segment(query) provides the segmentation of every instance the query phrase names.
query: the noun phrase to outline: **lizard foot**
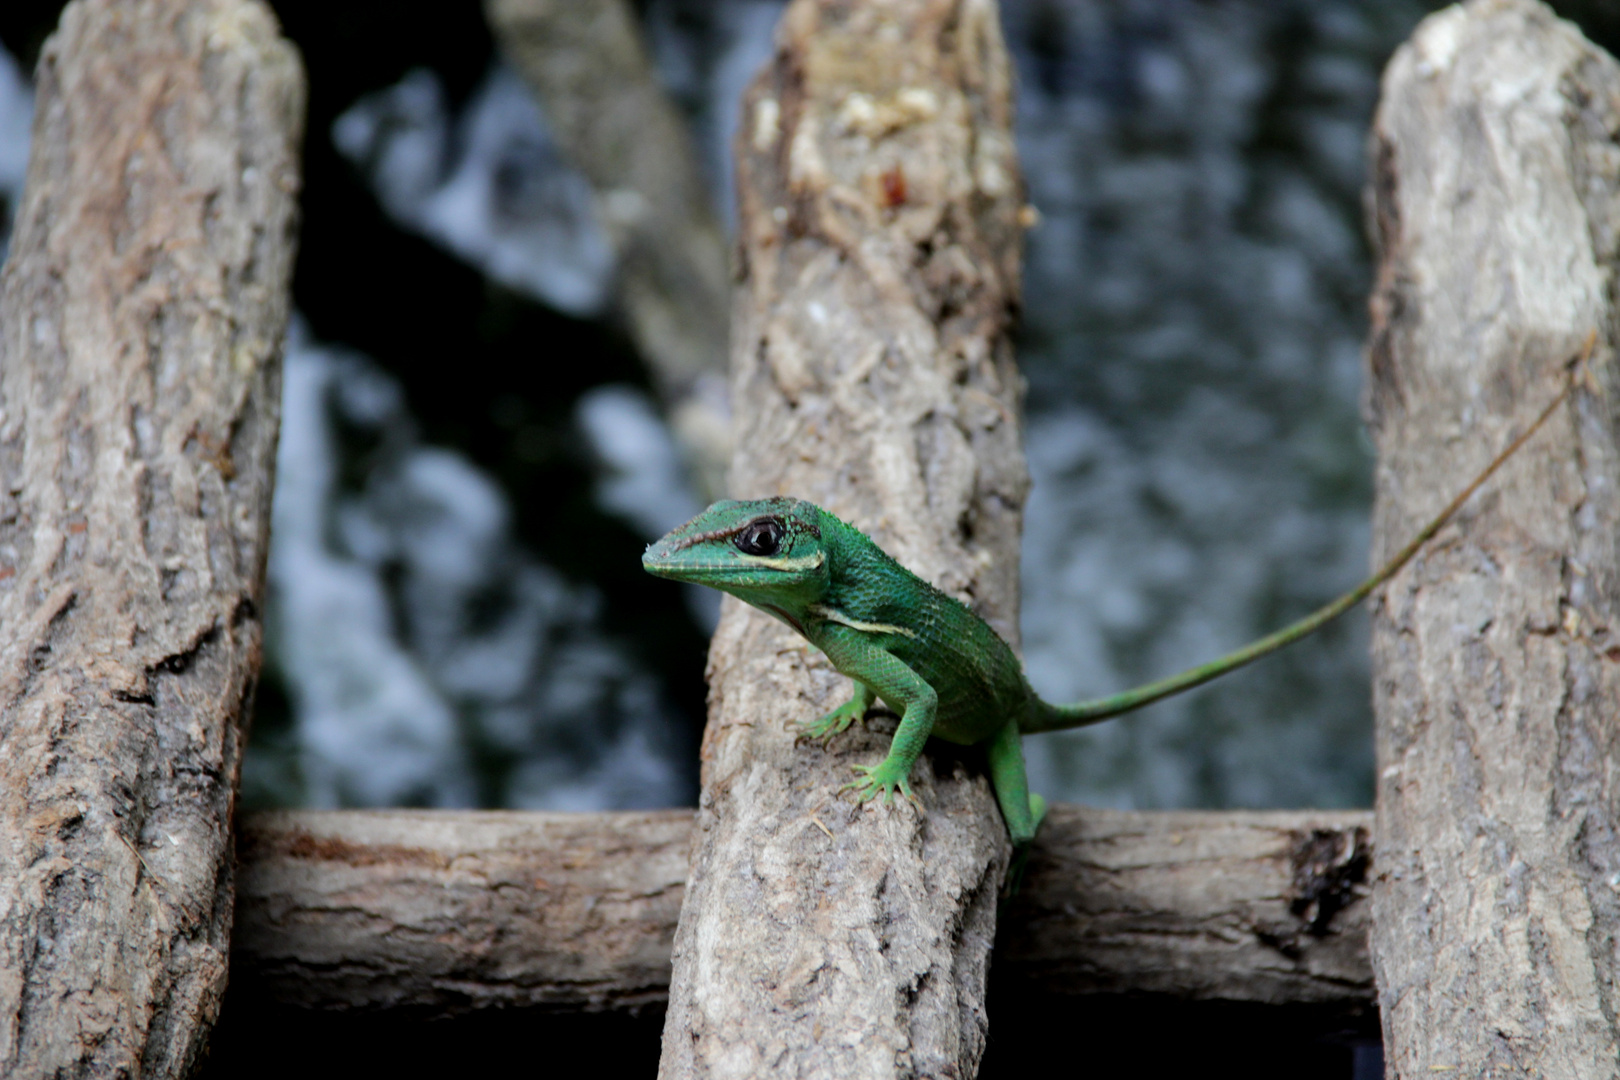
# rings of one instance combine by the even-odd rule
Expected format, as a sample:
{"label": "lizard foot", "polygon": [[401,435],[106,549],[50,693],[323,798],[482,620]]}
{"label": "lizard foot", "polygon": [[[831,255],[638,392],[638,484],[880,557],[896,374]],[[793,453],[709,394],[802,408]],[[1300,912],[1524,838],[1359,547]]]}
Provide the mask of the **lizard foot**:
{"label": "lizard foot", "polygon": [[1004,912],[1006,904],[1021,890],[1033,838],[1046,814],[1048,807],[1043,797],[1035,793],[1029,793],[1030,812],[1032,820],[1029,837],[1022,840],[1015,840],[1007,874],[1000,895],[1000,907]]}
{"label": "lizard foot", "polygon": [[819,719],[801,724],[799,734],[800,740],[820,740],[825,744],[846,730],[855,722],[863,717],[867,708],[865,704],[857,700],[850,700]]}
{"label": "lizard foot", "polygon": [[903,767],[898,763],[886,759],[876,766],[854,765],[851,770],[864,775],[843,786],[839,793],[854,791],[857,804],[867,802],[881,793],[885,805],[890,804],[896,791],[915,804],[917,800],[910,787],[908,777],[909,767]]}

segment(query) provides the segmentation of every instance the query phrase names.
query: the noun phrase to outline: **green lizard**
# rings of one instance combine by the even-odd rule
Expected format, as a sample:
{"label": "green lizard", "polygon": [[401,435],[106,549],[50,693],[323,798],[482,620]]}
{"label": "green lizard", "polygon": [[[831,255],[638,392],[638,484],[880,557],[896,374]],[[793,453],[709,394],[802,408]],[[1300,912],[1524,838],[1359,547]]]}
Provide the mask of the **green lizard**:
{"label": "green lizard", "polygon": [[1048,704],[1032,690],[1012,649],[973,611],[905,569],[862,532],[812,503],[788,497],[718,502],[648,547],[643,567],[656,576],[718,588],[785,622],[826,655],[834,667],[855,682],[850,700],[802,729],[806,737],[830,739],[861,718],[879,697],[901,717],[887,756],[878,765],[855,765],[860,777],[846,786],[862,802],[881,793],[887,804],[896,790],[911,799],[909,774],[928,737],[985,748],[993,788],[1015,849],[1011,886],[1045,811],[1045,801],[1028,790],[1020,735],[1090,725],[1195,687],[1303,638],[1353,606],[1396,573],[1545,421],[1569,394],[1574,378],[1527,430],[1498,455],[1417,537],[1362,584],[1307,617],[1214,661],[1116,695],[1069,705]]}

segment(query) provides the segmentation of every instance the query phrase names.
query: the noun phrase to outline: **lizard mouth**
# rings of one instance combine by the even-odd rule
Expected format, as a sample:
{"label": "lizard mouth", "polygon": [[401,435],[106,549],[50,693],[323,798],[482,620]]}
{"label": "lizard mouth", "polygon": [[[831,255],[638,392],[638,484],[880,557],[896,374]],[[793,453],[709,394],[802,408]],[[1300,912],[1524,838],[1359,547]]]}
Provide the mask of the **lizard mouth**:
{"label": "lizard mouth", "polygon": [[660,550],[660,545],[656,544],[644,554],[642,561],[644,570],[657,577],[705,584],[712,582],[733,582],[743,575],[764,573],[795,575],[819,569],[825,561],[825,552],[817,551],[810,555],[792,558],[749,557],[744,563],[731,558],[723,561],[704,561],[675,558],[674,552]]}
{"label": "lizard mouth", "polygon": [[674,580],[702,582],[704,578],[720,576],[724,568],[718,565],[689,562],[674,562],[649,553],[642,558],[642,564],[645,571],[657,577]]}

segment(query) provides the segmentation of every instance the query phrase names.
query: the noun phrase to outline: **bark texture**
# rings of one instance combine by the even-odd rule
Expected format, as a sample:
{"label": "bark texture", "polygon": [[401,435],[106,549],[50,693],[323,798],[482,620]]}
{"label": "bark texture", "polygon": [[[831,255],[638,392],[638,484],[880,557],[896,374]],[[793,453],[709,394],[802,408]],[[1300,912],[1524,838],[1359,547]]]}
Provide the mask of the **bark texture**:
{"label": "bark texture", "polygon": [[485,0],[485,11],[504,51],[529,82],[572,162],[589,178],[619,258],[619,300],[630,334],[647,363],[701,487],[711,498],[721,497],[731,449],[725,378],[729,286],[725,242],[709,201],[710,184],[698,163],[684,120],[662,89],[628,0]]}
{"label": "bark texture", "polygon": [[[313,1009],[403,1009],[420,1016],[446,1016],[489,1007],[538,1007],[559,1010],[635,1010],[668,998],[671,951],[685,884],[693,814],[683,810],[602,814],[383,811],[277,812],[252,816],[240,830],[236,928],[232,944],[232,995]],[[995,965],[1004,985],[1040,996],[1149,993],[1185,1000],[1367,1005],[1375,995],[1366,947],[1370,812],[1131,813],[1056,806],[1038,838],[1025,883],[998,938]]]}
{"label": "bark texture", "polygon": [[255,815],[242,828],[237,928],[233,939],[234,991],[309,1008],[407,1008],[422,1014],[446,1015],[485,1007],[534,1006],[589,1010],[638,1008],[667,998],[670,950],[684,887],[692,814],[688,810],[602,814],[423,811],[278,812]]}
{"label": "bark texture", "polygon": [[1204,812],[1137,813],[1054,805],[1033,849],[1025,885],[1006,913],[995,956],[998,977],[1016,980],[1023,991],[1051,995],[1150,993],[1177,999],[1355,1006],[1370,1003],[1375,993],[1367,947],[1371,814],[1356,811]]}
{"label": "bark texture", "polygon": [[224,987],[232,905],[231,815],[242,737],[259,664],[261,595],[279,405],[279,348],[287,316],[303,91],[300,65],[265,7],[250,0],[83,0],[68,6],[40,61],[32,162],[0,295],[0,1075],[13,1076],[183,1076],[200,1055]]}
{"label": "bark texture", "polygon": [[[745,96],[738,138],[740,261],[732,335],[735,496],[804,496],[861,527],[910,568],[968,602],[1016,642],[1017,546],[1027,478],[1019,444],[1019,381],[1007,335],[1019,284],[1021,186],[1011,135],[1010,70],[992,0],[905,0],[884,4],[795,0],[778,25],[775,57]],[[920,803],[857,807],[837,796],[854,763],[880,760],[894,725],[876,721],[824,748],[796,744],[793,726],[845,700],[850,685],[792,632],[759,613],[728,602],[710,652],[711,700],[691,874],[676,944],[661,1076],[972,1076],[985,1043],[985,973],[1008,842],[980,763],[933,747],[912,773]]]}
{"label": "bark texture", "polygon": [[1616,265],[1620,241],[1620,67],[1538,3],[1492,0],[1449,9],[1428,19],[1389,64],[1374,130],[1374,217],[1382,254],[1370,348],[1370,420],[1379,446],[1374,562],[1383,558],[1562,388],[1564,363],[1596,332],[1596,376],[1387,590],[1374,612],[1379,844],[1373,939],[1389,1076],[1613,1077],[1616,1069],[1616,932],[1620,925],[1620,435],[1614,367]]}

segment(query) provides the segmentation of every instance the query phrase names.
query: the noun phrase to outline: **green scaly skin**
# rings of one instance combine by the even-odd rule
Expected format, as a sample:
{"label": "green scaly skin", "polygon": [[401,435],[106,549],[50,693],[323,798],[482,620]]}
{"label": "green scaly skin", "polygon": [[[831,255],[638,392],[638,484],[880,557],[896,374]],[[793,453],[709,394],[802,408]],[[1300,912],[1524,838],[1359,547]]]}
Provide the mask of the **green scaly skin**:
{"label": "green scaly skin", "polygon": [[905,569],[859,530],[810,502],[791,498],[718,502],[646,549],[642,566],[656,576],[718,588],[785,622],[826,655],[835,668],[855,681],[851,700],[802,729],[807,737],[828,739],[844,731],[880,698],[901,717],[887,756],[877,766],[855,765],[860,777],[846,786],[861,801],[900,794],[912,799],[909,775],[929,736],[985,748],[993,787],[1015,850],[1008,886],[1016,890],[1026,852],[1045,812],[1045,801],[1028,790],[1020,735],[1082,726],[1120,715],[1211,680],[1303,638],[1360,601],[1399,570],[1449,520],[1475,490],[1539,428],[1571,391],[1573,379],[1527,430],[1515,440],[1406,547],[1361,585],[1300,621],[1217,660],[1121,694],[1071,705],[1045,703],[1031,688],[1012,649],[974,612]]}

